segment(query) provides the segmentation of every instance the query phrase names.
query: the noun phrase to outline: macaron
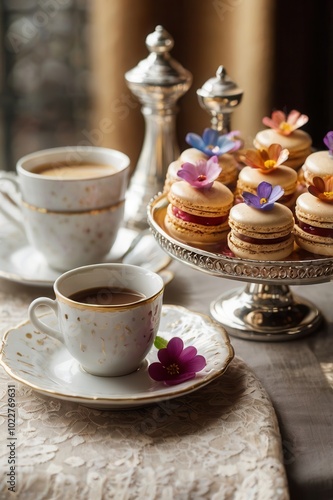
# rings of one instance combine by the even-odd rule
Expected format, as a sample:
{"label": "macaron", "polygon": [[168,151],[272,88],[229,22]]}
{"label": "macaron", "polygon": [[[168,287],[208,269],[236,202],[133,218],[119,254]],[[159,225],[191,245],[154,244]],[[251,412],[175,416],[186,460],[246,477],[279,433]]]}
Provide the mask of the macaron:
{"label": "macaron", "polygon": [[182,161],[178,159],[170,163],[167,169],[165,180],[163,188],[163,193],[168,193],[170,189],[172,184],[177,181],[180,181],[181,179],[182,178],[178,177],[177,173],[180,169],[182,166]]}
{"label": "macaron", "polygon": [[213,244],[226,241],[227,235],[229,231],[228,218],[229,213],[234,201],[233,193],[228,188],[216,180],[210,189],[197,189],[185,181],[181,180],[178,182],[173,183],[167,196],[169,202],[165,219],[165,226],[170,235],[181,242],[196,246]]}
{"label": "macaron", "polygon": [[235,256],[246,259],[261,260],[279,260],[287,258],[292,252],[294,247],[294,238],[293,234],[294,220],[291,210],[285,206],[276,202],[271,210],[259,210],[244,203],[239,203],[230,210],[229,218],[230,232],[228,236],[228,246]]}
{"label": "macaron", "polygon": [[289,149],[289,158],[284,163],[285,165],[297,170],[302,167],[306,159],[311,153],[312,140],[309,134],[302,130],[296,129],[289,135],[284,135],[273,129],[265,129],[257,133],[253,142],[256,149],[268,148],[272,143],[280,144],[283,149]]}
{"label": "macaron", "polygon": [[333,204],[325,202],[314,196],[309,193],[303,193],[297,198],[295,210],[296,219],[295,228],[295,239],[297,244],[303,249],[314,254],[333,257]]}
{"label": "macaron", "polygon": [[314,177],[319,176],[324,180],[329,177],[333,176],[333,159],[327,150],[323,151],[320,151],[310,154],[306,159],[302,168],[303,177],[304,183],[307,186],[311,185]]}
{"label": "macaron", "polygon": [[297,195],[297,187],[298,179],[297,172],[288,166],[280,165],[269,172],[265,173],[258,169],[246,165],[240,172],[238,177],[236,191],[236,197],[237,201],[242,201],[242,192],[246,191],[255,194],[257,187],[261,182],[265,181],[275,186],[279,185],[284,189],[284,194],[282,198],[280,198],[279,202],[291,209],[294,207]]}
{"label": "macaron", "polygon": [[[209,158],[206,154],[195,148],[188,148],[182,152],[179,158],[170,164],[167,170],[163,192],[168,192],[173,182],[181,180],[181,178],[176,174],[184,163],[188,162],[193,164],[201,160],[207,161]],[[219,176],[216,180],[224,184],[233,191],[235,188],[239,170],[237,161],[233,154],[226,153],[218,156],[218,162],[222,170]]]}

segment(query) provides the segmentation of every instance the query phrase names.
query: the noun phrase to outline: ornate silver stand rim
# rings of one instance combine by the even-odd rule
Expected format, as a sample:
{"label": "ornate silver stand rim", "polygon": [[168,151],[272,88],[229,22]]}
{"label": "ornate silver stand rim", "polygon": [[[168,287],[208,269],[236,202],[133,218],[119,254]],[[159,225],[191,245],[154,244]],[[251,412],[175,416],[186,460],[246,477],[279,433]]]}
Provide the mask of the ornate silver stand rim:
{"label": "ornate silver stand rim", "polygon": [[288,285],[300,285],[320,283],[331,281],[333,276],[333,259],[314,256],[296,254],[291,256],[290,260],[278,261],[256,261],[235,258],[211,251],[195,248],[175,240],[166,231],[163,223],[167,204],[166,194],[158,194],[150,202],[147,209],[148,223],[157,242],[170,256],[192,267],[214,276],[248,282],[244,290],[237,290],[220,296],[211,304],[210,309],[212,316],[225,327],[230,335],[248,340],[273,341],[289,340],[302,337],[315,331],[319,326],[322,320],[322,315],[318,308],[310,302],[295,296],[291,292]]}

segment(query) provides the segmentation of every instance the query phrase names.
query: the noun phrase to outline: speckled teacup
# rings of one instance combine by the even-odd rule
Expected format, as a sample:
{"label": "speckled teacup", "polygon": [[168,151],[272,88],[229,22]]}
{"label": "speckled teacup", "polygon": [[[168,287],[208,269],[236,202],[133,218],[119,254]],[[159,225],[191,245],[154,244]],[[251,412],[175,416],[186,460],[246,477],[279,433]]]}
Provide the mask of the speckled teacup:
{"label": "speckled teacup", "polygon": [[13,223],[20,227],[26,234],[30,244],[43,255],[50,266],[60,271],[65,271],[75,267],[100,262],[110,251],[124,217],[124,205],[130,170],[130,161],[128,156],[116,150],[100,147],[79,146],[54,148],[35,152],[25,156],[17,162],[17,177],[10,173],[0,173],[0,192],[2,196],[0,203],[0,211]]}
{"label": "speckled teacup", "polygon": [[[164,286],[160,276],[138,266],[119,264],[98,264],[74,269],[61,275],[54,283],[55,300],[44,297],[35,299],[31,304],[28,312],[31,323],[40,331],[58,339],[65,344],[68,350],[86,372],[99,376],[120,376],[128,374],[138,369],[152,346],[159,327]],[[131,289],[144,296],[139,300],[131,303],[124,303],[116,305],[83,303],[71,298],[74,294],[90,289],[101,289],[101,293],[110,288]],[[52,328],[43,322],[37,315],[37,310],[41,305],[52,309],[58,318],[59,331]]]}
{"label": "speckled teacup", "polygon": [[61,212],[45,211],[22,202],[23,224],[28,241],[44,258],[50,267],[62,272],[81,266],[101,262],[111,249],[115,240],[124,215],[124,200],[114,205],[102,209],[98,209],[82,212]]}

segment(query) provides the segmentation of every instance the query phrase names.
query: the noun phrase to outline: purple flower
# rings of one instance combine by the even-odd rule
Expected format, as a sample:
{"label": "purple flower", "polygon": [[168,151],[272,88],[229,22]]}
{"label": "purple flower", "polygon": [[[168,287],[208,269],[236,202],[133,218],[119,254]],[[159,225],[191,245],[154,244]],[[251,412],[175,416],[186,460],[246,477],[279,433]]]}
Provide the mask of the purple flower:
{"label": "purple flower", "polygon": [[329,155],[333,157],[333,131],[329,131],[324,138],[323,141],[329,150]]}
{"label": "purple flower", "polygon": [[199,189],[210,189],[215,181],[219,175],[222,169],[219,165],[217,156],[213,156],[208,160],[200,160],[194,164],[187,162],[183,164],[181,169],[177,173],[178,176],[188,182],[192,186]]}
{"label": "purple flower", "polygon": [[198,134],[192,133],[188,133],[186,136],[186,142],[193,147],[201,151],[207,155],[210,156],[216,155],[219,156],[223,154],[232,152],[236,151],[240,148],[242,144],[240,140],[235,140],[234,138],[238,133],[237,131],[233,131],[227,134],[221,135],[219,137],[218,131],[214,130],[206,127],[201,138]]}
{"label": "purple flower", "polygon": [[178,337],[174,337],[168,342],[166,347],[159,350],[157,355],[160,362],[153,362],[148,368],[148,372],[151,378],[157,381],[162,381],[169,386],[178,384],[191,379],[195,377],[197,372],[202,370],[206,365],[206,361],[204,357],[200,355],[197,355],[197,349],[193,346],[185,347],[182,339]]}
{"label": "purple flower", "polygon": [[243,192],[242,195],[244,201],[247,205],[257,209],[266,210],[270,210],[273,208],[274,204],[284,193],[284,189],[280,186],[276,186],[272,187],[270,183],[263,181],[258,185],[257,190],[257,195],[247,192]]}

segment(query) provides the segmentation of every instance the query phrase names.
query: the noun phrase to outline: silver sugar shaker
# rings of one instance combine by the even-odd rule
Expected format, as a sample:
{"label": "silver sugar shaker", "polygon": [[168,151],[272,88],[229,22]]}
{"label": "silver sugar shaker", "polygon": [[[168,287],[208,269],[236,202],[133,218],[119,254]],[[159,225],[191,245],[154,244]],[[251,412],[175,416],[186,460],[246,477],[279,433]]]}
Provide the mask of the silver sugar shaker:
{"label": "silver sugar shaker", "polygon": [[234,110],[241,102],[243,94],[243,90],[239,88],[235,82],[229,77],[224,67],[222,65],[217,69],[216,76],[207,80],[200,89],[197,90],[197,95],[200,106],[211,115],[211,128],[218,130],[221,134],[225,134],[231,131],[231,115]]}

